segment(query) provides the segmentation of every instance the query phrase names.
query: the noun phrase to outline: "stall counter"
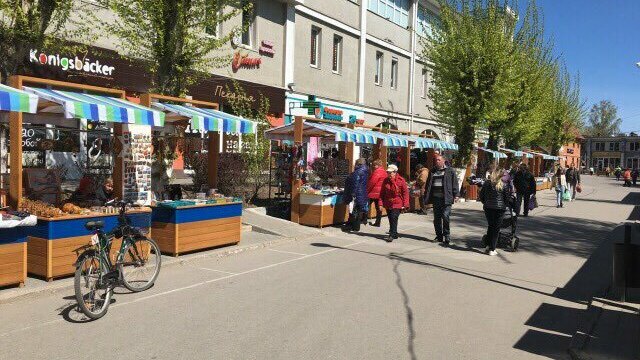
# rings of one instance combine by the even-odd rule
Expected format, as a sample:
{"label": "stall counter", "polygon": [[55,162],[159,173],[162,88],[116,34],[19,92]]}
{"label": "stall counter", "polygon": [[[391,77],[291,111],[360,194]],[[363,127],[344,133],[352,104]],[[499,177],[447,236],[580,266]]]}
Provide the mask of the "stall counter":
{"label": "stall counter", "polygon": [[303,225],[318,227],[323,227],[343,223],[348,220],[349,212],[348,205],[343,203],[342,194],[336,193],[323,194],[309,193],[301,193],[299,196],[299,212],[300,214],[299,223]]}
{"label": "stall counter", "polygon": [[152,207],[152,226],[153,238],[158,244],[162,252],[176,256],[183,253],[220,246],[236,244],[241,241],[241,227],[242,205],[241,201],[224,203],[171,207],[159,205]]}
{"label": "stall counter", "polygon": [[[90,221],[105,221],[104,231],[109,233],[118,223],[118,214],[94,214],[84,215],[68,215],[52,218],[39,217],[36,227],[27,228],[27,268],[29,273],[42,277],[49,281],[61,277],[73,274],[75,270],[74,264],[80,252],[90,243],[93,233],[85,228],[85,224]],[[126,216],[134,226],[141,228],[150,228],[151,211],[146,209],[128,211]],[[112,251],[119,250],[119,241],[115,241],[112,245]]]}
{"label": "stall counter", "polygon": [[26,279],[27,269],[27,238],[24,227],[19,226],[17,227],[0,229],[0,286],[17,285],[23,286]]}

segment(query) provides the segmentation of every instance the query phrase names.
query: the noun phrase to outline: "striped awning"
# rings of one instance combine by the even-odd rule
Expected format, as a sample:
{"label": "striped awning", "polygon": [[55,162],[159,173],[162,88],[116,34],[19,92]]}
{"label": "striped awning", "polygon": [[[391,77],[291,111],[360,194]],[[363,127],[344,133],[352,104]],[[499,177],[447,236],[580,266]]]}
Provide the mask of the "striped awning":
{"label": "striped awning", "polygon": [[542,160],[551,160],[555,161],[559,160],[559,157],[542,153],[535,152],[531,151],[527,151],[525,152],[536,156],[540,156],[544,159]]}
{"label": "striped awning", "polygon": [[528,158],[533,158],[533,155],[529,153],[520,150],[516,150],[500,147],[499,146],[499,150],[505,152],[511,153],[516,157],[520,157],[525,156]]}
{"label": "striped awning", "polygon": [[157,102],[152,104],[152,107],[165,111],[187,117],[191,119],[191,125],[194,130],[203,131],[218,131],[226,133],[237,133],[246,134],[255,133],[257,128],[257,123],[243,118],[212,109],[201,108],[190,106],[162,103]]}
{"label": "striped awning", "polygon": [[[362,144],[376,144],[379,136],[372,131],[365,131],[353,129],[349,129],[345,127],[322,123],[308,122],[303,123],[303,131],[305,138],[314,137],[329,138],[337,142],[350,142]],[[270,129],[265,131],[265,135],[268,139],[277,140],[293,140],[295,123],[289,124]]]}
{"label": "striped awning", "polygon": [[376,131],[366,130],[361,130],[361,131],[374,134],[377,138],[383,139],[384,146],[389,147],[407,147],[409,144],[410,138],[404,135],[398,134],[388,133],[384,133]]}
{"label": "striped awning", "polygon": [[478,149],[491,154],[494,158],[495,159],[507,158],[507,155],[501,152],[497,151],[482,147],[478,147]]}
{"label": "striped awning", "polygon": [[0,84],[0,110],[5,111],[18,112],[35,113],[37,112],[38,96],[4,85]]}
{"label": "striped awning", "polygon": [[411,137],[411,141],[414,142],[414,146],[415,148],[424,149],[435,149],[436,147],[436,142],[434,139],[428,138],[415,137]]}
{"label": "striped awning", "polygon": [[37,95],[42,100],[46,100],[61,105],[64,111],[65,118],[72,118],[85,119],[89,120],[153,126],[164,126],[165,114],[137,104],[121,99],[112,97],[66,91],[37,88],[23,87],[26,92]]}

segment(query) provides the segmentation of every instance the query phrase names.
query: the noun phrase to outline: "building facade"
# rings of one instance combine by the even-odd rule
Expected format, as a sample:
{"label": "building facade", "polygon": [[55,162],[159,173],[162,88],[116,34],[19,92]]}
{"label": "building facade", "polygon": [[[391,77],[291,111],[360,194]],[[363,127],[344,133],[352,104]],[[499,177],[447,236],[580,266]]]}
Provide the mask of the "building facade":
{"label": "building facade", "polygon": [[579,169],[584,165],[581,160],[582,144],[584,138],[578,135],[573,142],[570,142],[564,145],[560,148],[558,156],[560,157],[560,165],[566,168],[572,166]]}
{"label": "building facade", "polygon": [[640,136],[635,135],[631,136],[597,137],[587,137],[584,142],[583,153],[583,160],[587,167],[593,167],[596,171],[600,171],[608,167],[614,168],[619,166],[623,168],[640,169]]}

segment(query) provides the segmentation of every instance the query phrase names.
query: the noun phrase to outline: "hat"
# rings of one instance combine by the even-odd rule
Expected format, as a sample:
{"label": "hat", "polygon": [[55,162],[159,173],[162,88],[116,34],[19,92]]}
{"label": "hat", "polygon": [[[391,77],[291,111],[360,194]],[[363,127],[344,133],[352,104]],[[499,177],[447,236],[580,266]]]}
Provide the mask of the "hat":
{"label": "hat", "polygon": [[389,165],[386,171],[389,172],[396,172],[398,171],[398,167],[396,165],[390,164],[392,165]]}

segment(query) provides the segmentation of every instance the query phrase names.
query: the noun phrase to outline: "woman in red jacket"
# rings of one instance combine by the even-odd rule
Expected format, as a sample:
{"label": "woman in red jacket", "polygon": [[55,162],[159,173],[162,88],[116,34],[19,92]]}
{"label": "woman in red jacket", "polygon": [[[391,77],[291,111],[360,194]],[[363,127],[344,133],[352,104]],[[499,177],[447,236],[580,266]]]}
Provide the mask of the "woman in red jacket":
{"label": "woman in red jacket", "polygon": [[381,215],[380,203],[379,199],[383,181],[387,176],[386,172],[382,167],[382,161],[378,159],[374,160],[372,164],[373,170],[368,180],[367,187],[367,193],[369,200],[369,207],[370,209],[372,204],[375,205],[376,215],[375,221],[372,225],[377,227],[381,226]]}
{"label": "woman in red jacket", "polygon": [[398,168],[394,165],[390,165],[387,169],[388,177],[385,178],[382,184],[380,196],[382,203],[386,210],[389,220],[390,228],[389,235],[386,240],[388,242],[392,242],[393,240],[398,238],[397,228],[399,216],[402,210],[409,207],[409,193],[407,184],[404,178],[397,174]]}

